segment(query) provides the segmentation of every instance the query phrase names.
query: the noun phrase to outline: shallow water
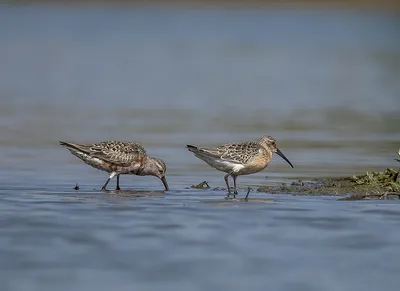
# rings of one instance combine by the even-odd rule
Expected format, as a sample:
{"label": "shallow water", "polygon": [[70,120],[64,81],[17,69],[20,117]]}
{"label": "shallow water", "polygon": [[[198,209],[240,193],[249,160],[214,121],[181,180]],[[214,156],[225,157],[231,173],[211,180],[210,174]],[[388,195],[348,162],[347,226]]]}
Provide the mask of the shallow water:
{"label": "shallow water", "polygon": [[[338,202],[335,197],[305,197],[251,192],[249,202],[223,200],[224,191],[188,189],[192,185],[207,179],[212,189],[224,187],[223,174],[213,170],[186,151],[185,144],[211,145],[224,142],[257,139],[266,133],[275,136],[280,148],[296,167],[291,168],[277,156],[264,172],[238,179],[242,198],[248,186],[287,182],[297,178],[347,175],[397,166],[393,160],[399,147],[400,44],[398,15],[367,12],[319,10],[281,10],[171,9],[151,7],[107,6],[54,7],[50,6],[0,6],[0,195],[0,290],[222,290],[264,289],[285,290],[396,290],[400,257],[398,253],[400,212],[397,201],[378,201]],[[168,163],[168,181],[172,190],[164,193],[160,182],[150,177],[122,176],[122,193],[98,191],[107,176],[87,166],[58,146],[58,140],[89,142],[111,139],[134,140],[144,144],[151,155],[162,157]],[[72,190],[76,183],[81,187],[78,191]]]}

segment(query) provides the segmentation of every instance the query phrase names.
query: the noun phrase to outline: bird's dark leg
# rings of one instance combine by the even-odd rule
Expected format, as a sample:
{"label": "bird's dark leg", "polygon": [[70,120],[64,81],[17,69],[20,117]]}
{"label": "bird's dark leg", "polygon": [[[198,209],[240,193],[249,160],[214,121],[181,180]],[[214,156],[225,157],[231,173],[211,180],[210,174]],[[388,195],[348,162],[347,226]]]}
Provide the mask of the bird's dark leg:
{"label": "bird's dark leg", "polygon": [[111,179],[112,178],[108,178],[102,187],[102,190],[106,190],[106,187],[107,185]]}
{"label": "bird's dark leg", "polygon": [[234,183],[234,195],[238,194],[237,188],[236,185],[236,180],[237,176],[236,175],[232,175]]}
{"label": "bird's dark leg", "polygon": [[248,187],[248,191],[245,198],[246,203],[248,201],[248,197],[251,190],[251,189],[252,188]]}
{"label": "bird's dark leg", "polygon": [[224,178],[225,182],[227,186],[228,191],[228,195],[227,195],[228,197],[231,193],[229,185],[228,178],[231,174],[232,173],[229,173],[225,175]]}
{"label": "bird's dark leg", "polygon": [[115,172],[111,172],[109,177],[106,181],[102,187],[102,190],[106,190],[106,187],[110,181],[116,174]]}
{"label": "bird's dark leg", "polygon": [[119,181],[120,175],[117,175],[117,183],[116,190],[121,190],[119,186]]}

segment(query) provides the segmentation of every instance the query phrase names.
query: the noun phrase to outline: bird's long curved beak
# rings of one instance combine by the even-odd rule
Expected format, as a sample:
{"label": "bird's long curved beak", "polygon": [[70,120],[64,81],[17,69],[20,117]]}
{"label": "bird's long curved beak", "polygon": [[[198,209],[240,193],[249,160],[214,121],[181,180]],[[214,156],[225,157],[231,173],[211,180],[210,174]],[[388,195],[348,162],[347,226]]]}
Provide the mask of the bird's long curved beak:
{"label": "bird's long curved beak", "polygon": [[161,179],[161,180],[163,183],[166,191],[170,190],[169,189],[168,183],[167,182],[165,177],[164,175]]}
{"label": "bird's long curved beak", "polygon": [[279,149],[277,147],[276,153],[280,156],[293,168],[295,167],[291,164],[291,163]]}

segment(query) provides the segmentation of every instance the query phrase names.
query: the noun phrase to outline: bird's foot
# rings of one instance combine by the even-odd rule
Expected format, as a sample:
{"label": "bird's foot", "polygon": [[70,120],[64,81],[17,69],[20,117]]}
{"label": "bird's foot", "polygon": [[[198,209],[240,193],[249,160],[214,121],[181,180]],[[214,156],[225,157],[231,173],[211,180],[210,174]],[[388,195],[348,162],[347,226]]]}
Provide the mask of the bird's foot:
{"label": "bird's foot", "polygon": [[233,194],[229,191],[225,197],[225,199],[230,199],[230,196]]}
{"label": "bird's foot", "polygon": [[248,201],[248,197],[251,190],[251,189],[249,186],[248,189],[247,193],[245,197],[245,201],[247,202]]}
{"label": "bird's foot", "polygon": [[116,187],[116,191],[120,191],[122,189],[119,187],[120,186]]}

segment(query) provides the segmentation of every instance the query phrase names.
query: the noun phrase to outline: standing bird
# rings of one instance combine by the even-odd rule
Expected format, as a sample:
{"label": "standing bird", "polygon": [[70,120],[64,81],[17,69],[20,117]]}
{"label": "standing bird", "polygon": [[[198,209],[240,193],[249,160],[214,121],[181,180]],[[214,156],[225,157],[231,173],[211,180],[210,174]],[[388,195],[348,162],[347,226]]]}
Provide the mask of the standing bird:
{"label": "standing bird", "polygon": [[109,177],[102,187],[102,190],[106,190],[106,186],[113,177],[117,175],[117,183],[116,190],[120,190],[119,183],[119,176],[122,174],[132,174],[142,176],[149,175],[158,177],[163,183],[165,187],[165,190],[169,190],[169,188],[165,177],[166,173],[166,165],[162,159],[147,156],[145,149],[140,144],[132,142],[116,141],[109,141],[92,144],[76,144],[60,141],[60,145],[67,149],[74,155],[82,160],[87,164],[97,169],[105,171],[109,173]]}
{"label": "standing bird", "polygon": [[252,174],[261,171],[267,167],[272,158],[272,154],[276,153],[282,157],[285,161],[289,163],[292,168],[295,168],[291,163],[277,147],[275,139],[270,136],[263,136],[260,140],[255,141],[232,143],[225,144],[214,147],[202,148],[190,145],[187,145],[188,150],[194,153],[195,156],[201,159],[214,168],[227,173],[224,177],[225,182],[228,188],[228,195],[230,195],[231,191],[229,186],[228,177],[232,176],[234,184],[234,194],[238,194],[236,186],[236,176]]}

